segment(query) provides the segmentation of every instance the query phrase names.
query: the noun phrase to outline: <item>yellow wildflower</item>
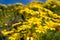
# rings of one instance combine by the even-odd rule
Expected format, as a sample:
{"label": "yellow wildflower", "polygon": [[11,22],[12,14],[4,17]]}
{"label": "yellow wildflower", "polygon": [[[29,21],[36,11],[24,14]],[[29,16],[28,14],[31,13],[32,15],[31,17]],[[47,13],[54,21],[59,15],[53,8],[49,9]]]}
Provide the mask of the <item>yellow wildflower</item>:
{"label": "yellow wildflower", "polygon": [[1,32],[4,36],[10,33],[5,29],[2,31]]}
{"label": "yellow wildflower", "polygon": [[54,28],[50,28],[50,30],[57,30]]}
{"label": "yellow wildflower", "polygon": [[21,24],[21,22],[13,24],[12,25],[13,28],[15,26]]}
{"label": "yellow wildflower", "polygon": [[17,40],[15,38],[11,37],[10,36],[8,40]]}
{"label": "yellow wildflower", "polygon": [[9,25],[5,23],[4,25],[7,26]]}
{"label": "yellow wildflower", "polygon": [[27,40],[33,40],[33,37],[27,37]]}
{"label": "yellow wildflower", "polygon": [[41,24],[40,19],[33,17],[29,19],[28,22],[31,23],[36,24],[40,24],[40,22]]}
{"label": "yellow wildflower", "polygon": [[56,6],[57,5],[53,5],[52,8],[55,8]]}
{"label": "yellow wildflower", "polygon": [[19,33],[14,33],[13,35],[9,37],[9,40],[18,40],[20,36],[19,37]]}
{"label": "yellow wildflower", "polygon": [[36,32],[42,33],[41,32],[45,33],[46,29],[45,29],[41,26],[40,26],[36,28]]}

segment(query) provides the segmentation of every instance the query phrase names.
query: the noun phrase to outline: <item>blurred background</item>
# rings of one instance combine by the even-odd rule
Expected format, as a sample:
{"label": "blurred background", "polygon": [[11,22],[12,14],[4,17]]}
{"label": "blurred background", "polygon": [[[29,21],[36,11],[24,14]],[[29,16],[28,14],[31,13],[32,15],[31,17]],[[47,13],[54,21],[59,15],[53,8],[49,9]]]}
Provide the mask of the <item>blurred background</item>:
{"label": "blurred background", "polygon": [[[5,5],[17,3],[21,3],[25,5],[34,0],[0,0],[0,4],[7,4]],[[38,0],[44,2],[47,0]]]}

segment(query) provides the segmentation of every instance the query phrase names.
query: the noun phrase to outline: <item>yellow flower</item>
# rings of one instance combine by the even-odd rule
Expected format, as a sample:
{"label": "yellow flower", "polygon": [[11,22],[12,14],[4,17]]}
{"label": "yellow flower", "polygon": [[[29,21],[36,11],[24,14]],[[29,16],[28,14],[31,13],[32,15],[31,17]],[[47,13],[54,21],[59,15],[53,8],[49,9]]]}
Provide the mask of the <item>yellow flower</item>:
{"label": "yellow flower", "polygon": [[50,28],[50,30],[57,30],[54,28]]}
{"label": "yellow flower", "polygon": [[28,25],[23,25],[19,27],[17,27],[17,31],[20,32],[18,31],[24,30],[28,28],[32,28],[31,27],[28,23]]}
{"label": "yellow flower", "polygon": [[33,40],[33,37],[27,37],[27,40]]}
{"label": "yellow flower", "polygon": [[13,28],[15,26],[21,24],[21,22],[13,24],[12,25]]}
{"label": "yellow flower", "polygon": [[4,36],[10,33],[5,29],[2,31],[1,32]]}
{"label": "yellow flower", "polygon": [[57,18],[59,16],[56,14],[51,15],[54,17],[52,18]]}
{"label": "yellow flower", "polygon": [[18,40],[20,36],[19,37],[19,33],[13,33],[15,34],[11,34],[13,35],[8,38],[10,40]]}
{"label": "yellow flower", "polygon": [[60,6],[60,1],[57,1],[57,5]]}
{"label": "yellow flower", "polygon": [[45,29],[41,26],[40,26],[36,28],[36,32],[42,33],[40,32],[45,33],[46,29]]}
{"label": "yellow flower", "polygon": [[20,10],[19,13],[22,14],[23,14],[24,10]]}
{"label": "yellow flower", "polygon": [[17,27],[17,32],[21,31],[22,30],[24,29],[20,27]]}
{"label": "yellow flower", "polygon": [[7,26],[9,25],[5,23],[4,25]]}
{"label": "yellow flower", "polygon": [[53,5],[52,8],[55,8],[56,6],[57,5]]}
{"label": "yellow flower", "polygon": [[10,36],[8,40],[17,40],[15,38],[11,37]]}
{"label": "yellow flower", "polygon": [[42,27],[45,29],[49,29],[47,25]]}
{"label": "yellow flower", "polygon": [[40,22],[41,24],[40,19],[33,17],[29,19],[28,22],[32,24],[32,23],[35,24],[40,24]]}
{"label": "yellow flower", "polygon": [[15,29],[13,27],[11,31],[8,32],[11,34],[15,32]]}
{"label": "yellow flower", "polygon": [[48,27],[49,28],[53,28],[55,24],[54,22],[50,20],[51,21],[46,22],[46,23]]}

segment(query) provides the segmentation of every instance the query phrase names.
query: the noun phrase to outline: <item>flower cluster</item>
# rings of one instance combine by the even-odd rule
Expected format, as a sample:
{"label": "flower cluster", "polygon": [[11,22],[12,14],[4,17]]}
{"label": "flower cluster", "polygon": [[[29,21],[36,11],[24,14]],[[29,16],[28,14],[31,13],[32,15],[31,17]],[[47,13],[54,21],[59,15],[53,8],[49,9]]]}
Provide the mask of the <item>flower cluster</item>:
{"label": "flower cluster", "polygon": [[[6,6],[2,6],[2,5],[0,5],[0,29],[1,31],[0,31],[0,34],[2,34],[3,36],[5,36],[5,37],[8,36],[8,40],[41,40],[39,38],[40,35],[37,35],[43,33],[43,34],[47,33],[49,29],[50,31],[57,31],[57,32],[60,32],[60,13],[59,12],[60,11],[59,8],[60,8],[60,5],[59,4],[60,2],[57,1],[56,2],[52,0],[50,1],[48,0],[46,1],[46,3],[41,3],[41,2],[31,2],[31,3],[25,6],[21,4],[16,4],[15,6],[13,3],[12,5],[9,5],[6,7]],[[7,40],[6,37],[5,40]],[[55,8],[56,8],[56,11]],[[58,5],[58,6],[57,6]],[[57,11],[58,10],[58,11]],[[58,14],[59,14],[59,15]]]}

